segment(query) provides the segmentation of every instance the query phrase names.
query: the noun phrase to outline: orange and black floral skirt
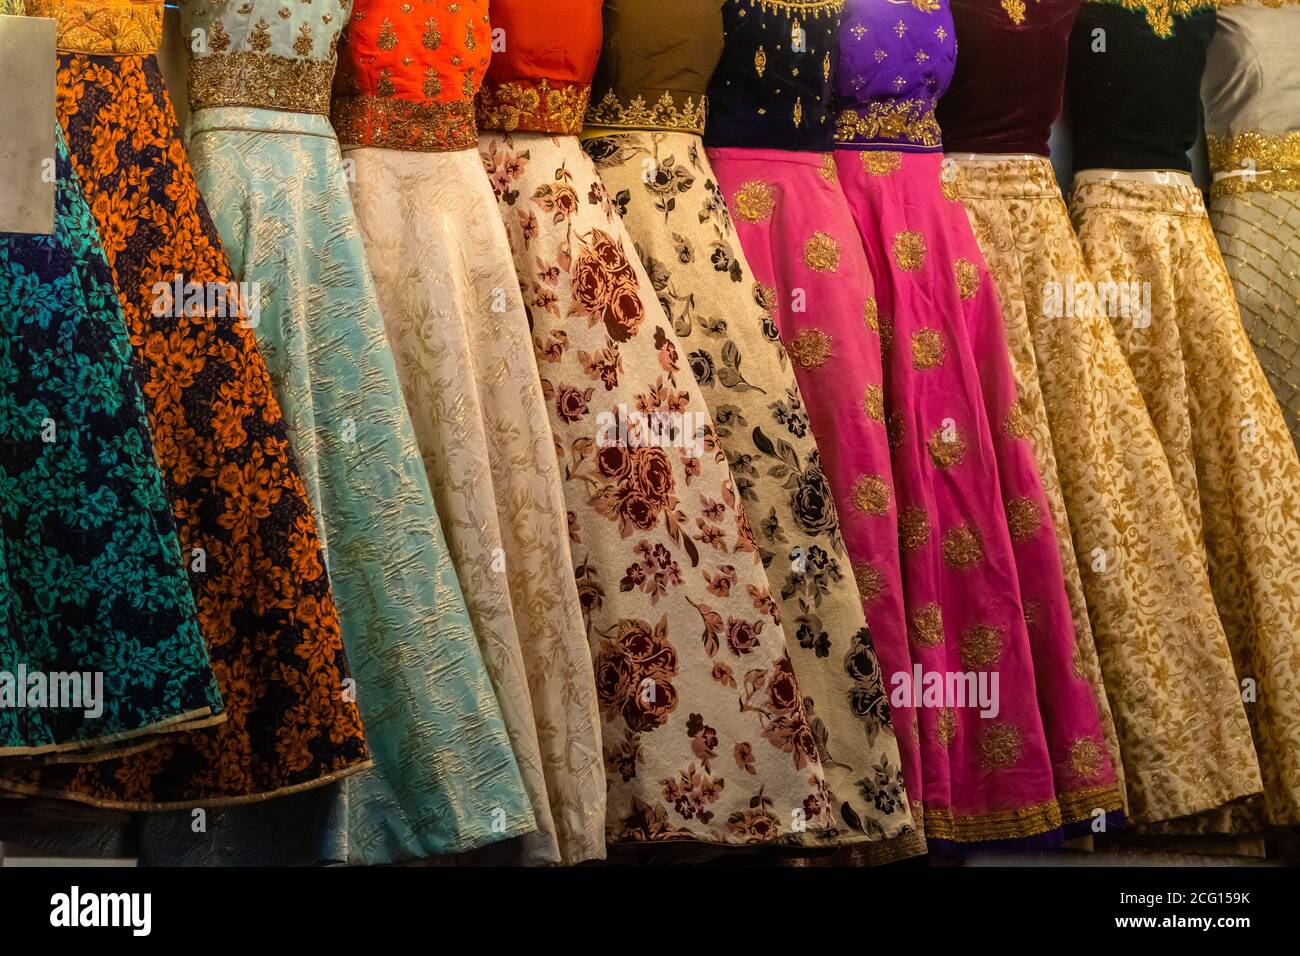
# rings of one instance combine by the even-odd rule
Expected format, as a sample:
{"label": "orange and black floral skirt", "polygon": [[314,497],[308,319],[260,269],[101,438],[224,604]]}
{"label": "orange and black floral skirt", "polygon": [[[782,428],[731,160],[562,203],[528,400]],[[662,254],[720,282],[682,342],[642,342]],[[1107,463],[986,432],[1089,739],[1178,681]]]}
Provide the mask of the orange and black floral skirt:
{"label": "orange and black floral skirt", "polygon": [[124,307],[134,362],[199,612],[200,623],[229,718],[224,724],[164,739],[122,755],[93,762],[35,765],[6,772],[0,786],[13,792],[59,796],[95,805],[137,809],[240,802],[313,787],[369,764],[359,713],[348,690],[348,668],[318,535],[267,370],[231,290],[233,276],[208,211],[199,196],[155,57],[59,54],[58,113]]}

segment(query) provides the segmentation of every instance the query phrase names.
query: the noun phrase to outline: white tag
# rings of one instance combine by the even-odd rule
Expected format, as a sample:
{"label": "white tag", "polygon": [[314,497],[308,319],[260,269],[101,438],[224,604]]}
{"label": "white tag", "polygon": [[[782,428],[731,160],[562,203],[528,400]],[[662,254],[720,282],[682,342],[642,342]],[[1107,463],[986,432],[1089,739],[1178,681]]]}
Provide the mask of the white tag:
{"label": "white tag", "polygon": [[57,60],[55,19],[0,15],[0,233],[53,234],[54,228],[55,176],[55,95]]}

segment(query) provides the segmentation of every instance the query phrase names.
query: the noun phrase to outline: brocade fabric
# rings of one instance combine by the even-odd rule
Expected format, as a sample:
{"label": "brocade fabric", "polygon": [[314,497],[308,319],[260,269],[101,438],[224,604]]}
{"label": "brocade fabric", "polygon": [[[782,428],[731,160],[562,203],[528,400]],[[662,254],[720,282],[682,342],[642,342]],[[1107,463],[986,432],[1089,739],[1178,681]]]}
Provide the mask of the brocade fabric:
{"label": "brocade fabric", "polygon": [[1129,181],[1077,182],[1071,198],[1071,212],[1086,261],[1097,281],[1149,283],[1151,304],[1150,323],[1115,322],[1115,331],[1153,418],[1172,469],[1184,511],[1205,548],[1209,577],[1236,665],[1262,771],[1268,823],[1290,827],[1300,822],[1300,585],[1300,461],[1276,401],[1244,331],[1228,277],[1199,191],[1194,187]]}
{"label": "brocade fabric", "polygon": [[831,85],[844,0],[727,0],[724,6],[725,50],[709,85],[710,114],[704,138],[709,147],[746,147],[812,151],[830,149],[835,128]]}
{"label": "brocade fabric", "polygon": [[389,338],[447,540],[538,825],[517,847],[523,863],[571,863],[604,858],[605,780],[592,660],[574,576],[562,482],[529,329],[506,233],[477,150],[432,153],[361,147],[346,152],[356,171],[352,191]]}
{"label": "brocade fabric", "polygon": [[[131,348],[123,315],[92,217],[71,164],[62,131],[56,131],[55,233],[49,237],[0,233],[0,756],[30,755],[111,743],[220,717],[223,705],[212,671],[148,429],[143,396],[131,367]],[[27,696],[27,674],[53,677],[60,673],[77,675],[77,690],[96,695],[96,700],[19,700],[19,685]]]}
{"label": "brocade fabric", "polygon": [[608,791],[606,832],[610,843],[691,840],[715,844],[822,843],[819,831],[834,826],[815,731],[816,702],[807,703],[786,648],[777,598],[770,590],[752,528],[681,344],[658,299],[609,194],[576,137],[484,133],[479,146],[510,239],[564,480],[572,554],[594,662]]}
{"label": "brocade fabric", "polygon": [[[755,280],[700,137],[686,133],[660,131],[615,135],[586,142],[607,190],[611,192],[712,414],[740,496],[749,510],[760,554],[787,628],[795,674],[816,708],[810,715],[832,797],[832,807],[861,861],[878,863],[923,853],[925,846],[902,787],[895,789],[900,749],[886,699],[888,687],[866,623],[850,557],[792,362],[781,343],[775,320],[776,290]],[[648,162],[656,172],[647,183],[643,173]]]}
{"label": "brocade fabric", "polygon": [[998,428],[1032,441],[1058,529],[1069,529],[1122,755],[1130,818],[1140,822],[1167,820],[1219,807],[1260,791],[1259,773],[1231,657],[1207,578],[1200,541],[1184,515],[1169,463],[1109,318],[1085,297],[1091,280],[1048,160],[963,162],[955,183],[998,291],[1019,395],[1018,403]]}
{"label": "brocade fabric", "polygon": [[[6,773],[0,787],[117,807],[212,806],[313,787],[361,769],[368,761],[360,716],[347,691],[349,673],[317,529],[266,367],[255,343],[247,309],[230,290],[234,280],[215,229],[194,182],[157,63],[152,55],[94,56],[60,53],[58,76],[58,114],[121,301],[153,437],[210,656],[229,718],[223,725],[173,737],[147,751],[76,767],[27,768]],[[220,300],[187,306],[171,293],[178,281],[222,293]],[[43,0],[28,9],[39,16]]]}

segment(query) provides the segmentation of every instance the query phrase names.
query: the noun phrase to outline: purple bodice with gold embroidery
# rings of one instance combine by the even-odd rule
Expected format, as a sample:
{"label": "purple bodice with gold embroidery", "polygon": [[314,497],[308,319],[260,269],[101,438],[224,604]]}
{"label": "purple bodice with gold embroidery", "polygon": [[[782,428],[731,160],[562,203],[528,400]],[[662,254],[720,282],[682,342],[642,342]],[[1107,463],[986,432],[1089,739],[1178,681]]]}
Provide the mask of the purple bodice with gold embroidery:
{"label": "purple bodice with gold embroidery", "polygon": [[933,112],[952,75],[956,58],[956,42],[948,0],[848,0],[839,39],[839,58],[834,77],[836,104],[836,146],[843,148],[869,148],[882,145],[892,149],[939,150],[941,134]]}

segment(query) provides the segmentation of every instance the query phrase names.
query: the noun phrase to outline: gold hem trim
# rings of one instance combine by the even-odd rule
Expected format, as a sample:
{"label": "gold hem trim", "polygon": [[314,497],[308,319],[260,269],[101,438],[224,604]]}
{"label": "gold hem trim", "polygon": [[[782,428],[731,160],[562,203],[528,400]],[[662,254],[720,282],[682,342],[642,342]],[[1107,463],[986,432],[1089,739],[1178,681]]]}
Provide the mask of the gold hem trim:
{"label": "gold hem trim", "polygon": [[1118,784],[1106,784],[1084,789],[1058,794],[1057,799],[1063,824],[1077,823],[1089,819],[1094,811],[1100,809],[1107,813],[1124,809],[1124,800]]}
{"label": "gold hem trim", "polygon": [[188,86],[192,112],[211,107],[246,107],[328,115],[330,111],[330,93],[335,65],[332,60],[294,59],[277,55],[239,51],[227,53],[216,53],[192,58],[189,67]]}
{"label": "gold hem trim", "polygon": [[477,147],[477,130],[474,101],[465,100],[446,102],[429,101],[420,102],[370,95],[340,97],[333,102],[331,120],[340,144],[430,152],[449,152]]}
{"label": "gold hem trim", "polygon": [[138,811],[153,811],[230,806],[256,803],[318,788],[353,774],[373,767],[373,759],[369,759],[309,781],[261,793],[227,797],[192,798],[188,800],[151,803],[107,800],[73,792],[46,789],[38,786],[18,783],[0,778],[0,788],[23,796],[37,796],[77,803],[98,808]]}
{"label": "gold hem trim", "polygon": [[[37,757],[42,755],[76,751],[159,732],[175,733],[190,729],[188,726],[176,726],[190,721],[205,718],[212,714],[212,707],[202,707],[163,719],[135,729],[82,741],[45,745],[38,747],[18,747],[0,748],[0,758],[25,757]],[[223,711],[219,716],[223,721],[226,717]]]}
{"label": "gold hem trim", "polygon": [[1292,171],[1300,169],[1300,129],[1274,134],[1268,134],[1255,130],[1248,130],[1229,135],[1210,134],[1206,136],[1209,160],[1213,172],[1241,172],[1251,169],[1261,171]]}
{"label": "gold hem trim", "polygon": [[585,121],[588,126],[641,130],[664,130],[703,134],[707,118],[707,97],[702,94],[697,98],[687,95],[679,108],[678,94],[665,90],[653,105],[649,107],[645,98],[638,93],[626,106],[611,88],[599,102],[591,105],[587,111]]}
{"label": "gold hem trim", "polygon": [[498,81],[488,79],[477,96],[478,128],[484,131],[517,132],[538,132],[562,135],[580,135],[589,103],[591,85],[565,81],[554,87],[545,79],[538,81],[529,79]]}
{"label": "gold hem trim", "polygon": [[1227,196],[1233,196],[1251,193],[1295,192],[1300,190],[1300,168],[1257,173],[1250,178],[1243,176],[1231,176],[1212,183],[1210,193],[1212,199]]}
{"label": "gold hem trim", "polygon": [[1005,840],[1039,835],[1062,827],[1061,811],[1056,798],[1035,804],[987,814],[967,815],[954,815],[950,811],[927,808],[923,812],[925,833],[928,838],[961,843]]}
{"label": "gold hem trim", "polygon": [[220,725],[228,720],[228,714],[224,713],[186,723],[157,736],[134,744],[86,753],[77,752],[56,754],[36,760],[35,763],[44,766],[98,763],[113,759],[126,757],[149,750],[166,742],[171,733],[191,732]]}

